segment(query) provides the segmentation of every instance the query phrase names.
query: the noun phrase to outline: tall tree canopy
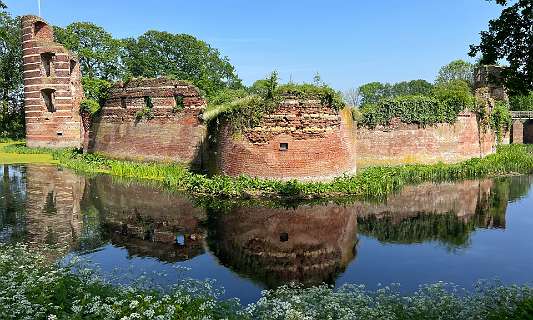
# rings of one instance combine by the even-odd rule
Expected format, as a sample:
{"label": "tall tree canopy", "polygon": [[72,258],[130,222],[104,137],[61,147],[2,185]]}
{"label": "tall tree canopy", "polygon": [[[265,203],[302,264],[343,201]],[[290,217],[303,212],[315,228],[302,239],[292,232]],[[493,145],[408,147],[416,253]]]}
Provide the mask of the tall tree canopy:
{"label": "tall tree canopy", "polygon": [[241,87],[241,81],[236,74],[235,70],[226,57],[222,57],[218,50],[213,48],[206,43],[190,35],[184,34],[174,34],[151,30],[142,35],[137,39],[125,39],[124,44],[124,60],[128,73],[135,77],[173,76],[179,79],[190,80],[208,95],[224,88]]}
{"label": "tall tree canopy", "polygon": [[55,36],[57,41],[61,43],[70,50],[75,52],[79,57],[82,74],[86,77],[93,78],[98,78],[108,80],[115,80],[121,77],[124,73],[124,69],[121,63],[120,55],[121,51],[121,41],[113,39],[112,35],[107,32],[102,28],[90,22],[76,22],[67,26],[66,28],[54,27]]}
{"label": "tall tree canopy", "polygon": [[506,59],[510,66],[504,70],[503,75],[505,84],[513,94],[524,94],[533,89],[533,1],[529,0],[519,0],[515,1],[501,0],[496,0],[496,2],[504,7],[500,17],[489,22],[489,30],[480,32],[481,40],[480,45],[471,45],[469,55],[474,56],[481,52],[481,64],[493,64],[502,59]]}
{"label": "tall tree canopy", "polygon": [[226,88],[241,87],[241,81],[236,74],[235,70],[226,57],[222,57],[219,51],[211,47],[206,43],[186,34],[172,34],[167,32],[149,31],[137,38],[115,39],[101,27],[87,22],[78,22],[69,25],[65,28],[55,27],[56,40],[78,54],[83,75],[88,78],[97,78],[107,80],[114,80],[130,77],[147,77],[170,76],[183,80],[191,81],[208,95],[212,94],[221,89]]}
{"label": "tall tree canopy", "polygon": [[20,26],[20,19],[13,17],[3,10],[7,7],[0,1],[0,136],[19,137],[23,136],[24,132],[23,88],[22,79],[23,70],[22,65],[21,33]]}
{"label": "tall tree canopy", "polygon": [[463,60],[455,60],[440,68],[437,78],[435,82],[438,85],[446,83],[455,80],[461,80],[465,81],[471,85],[473,84],[474,76],[473,78],[474,68],[474,64],[470,63]]}
{"label": "tall tree canopy", "polygon": [[362,104],[376,103],[380,100],[387,98],[409,95],[429,95],[433,89],[433,85],[425,80],[420,79],[418,80],[404,81],[392,84],[387,83],[375,82],[368,83],[360,86],[358,90],[360,97],[359,99]]}

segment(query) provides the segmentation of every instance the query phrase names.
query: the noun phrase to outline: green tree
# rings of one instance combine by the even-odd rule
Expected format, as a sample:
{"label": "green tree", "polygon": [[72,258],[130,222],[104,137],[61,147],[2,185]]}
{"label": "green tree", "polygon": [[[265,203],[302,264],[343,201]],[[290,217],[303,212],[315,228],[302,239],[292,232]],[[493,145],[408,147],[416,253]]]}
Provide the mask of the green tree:
{"label": "green tree", "polygon": [[438,75],[435,82],[438,85],[446,83],[455,80],[462,80],[467,82],[471,86],[473,85],[473,81],[474,65],[470,63],[463,60],[455,60],[440,68]]}
{"label": "green tree", "polygon": [[121,62],[121,55],[122,45],[121,41],[115,39],[101,27],[89,22],[76,22],[67,26],[66,28],[54,27],[56,41],[60,42],[67,48],[77,54],[79,58],[81,70],[83,75],[90,78],[99,78],[107,80],[115,80],[122,77],[125,72],[124,67]]}
{"label": "green tree", "polygon": [[392,86],[387,83],[376,82],[372,82],[363,85],[359,87],[359,93],[361,97],[360,101],[362,105],[376,103],[380,100],[387,98],[392,97]]}
{"label": "green tree", "polygon": [[526,94],[533,89],[533,1],[529,0],[520,0],[514,1],[500,0],[496,0],[496,3],[504,7],[499,18],[489,21],[489,30],[480,32],[481,38],[480,44],[476,45],[471,45],[469,54],[473,57],[480,53],[481,57],[480,63],[485,64],[495,64],[499,59],[505,59],[510,65],[502,72],[503,80],[505,84],[512,94]]}
{"label": "green tree", "polygon": [[7,7],[0,1],[0,136],[7,136],[16,138],[24,136],[24,108],[23,106],[22,59],[20,19],[13,17],[3,10]]}
{"label": "green tree", "polygon": [[392,86],[392,91],[391,93],[393,97],[408,95],[429,95],[433,89],[433,85],[425,80],[420,79],[418,80],[404,81],[396,83]]}
{"label": "green tree", "polygon": [[142,35],[137,39],[124,39],[123,44],[125,49],[123,58],[129,75],[136,77],[146,77],[173,76],[179,79],[191,81],[201,89],[209,96],[224,88],[238,88],[242,86],[234,68],[230,63],[227,57],[222,57],[219,51],[190,35],[182,34],[174,34],[151,30]]}

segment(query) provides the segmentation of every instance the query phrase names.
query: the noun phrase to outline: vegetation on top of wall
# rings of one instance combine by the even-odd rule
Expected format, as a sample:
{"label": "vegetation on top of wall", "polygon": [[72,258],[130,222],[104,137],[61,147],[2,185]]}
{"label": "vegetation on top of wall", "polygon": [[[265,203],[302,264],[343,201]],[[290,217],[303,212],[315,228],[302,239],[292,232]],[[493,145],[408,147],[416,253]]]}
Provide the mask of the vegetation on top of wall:
{"label": "vegetation on top of wall", "polygon": [[398,118],[404,123],[425,126],[440,123],[454,123],[461,112],[467,109],[474,110],[476,106],[475,99],[470,90],[469,84],[463,80],[452,80],[435,86],[428,95],[401,96],[394,98],[382,99],[375,103],[364,104],[361,108],[362,116],[361,123],[368,127],[373,128],[379,125],[388,126],[393,118]]}
{"label": "vegetation on top of wall", "polygon": [[516,95],[511,97],[510,100],[510,104],[511,110],[516,111],[533,111],[533,91],[530,91],[529,94],[525,95]]}
{"label": "vegetation on top of wall", "polygon": [[291,83],[279,85],[277,73],[273,72],[267,79],[258,80],[249,89],[229,89],[220,91],[218,94],[209,99],[208,107],[203,116],[204,121],[211,122],[223,118],[229,120],[233,128],[238,131],[247,128],[251,128],[259,124],[263,115],[273,111],[283,99],[290,97],[303,100],[310,99],[320,100],[321,104],[332,108],[337,111],[343,108],[345,105],[341,94],[325,84],[317,81],[315,84],[306,83],[300,84]]}
{"label": "vegetation on top of wall", "polygon": [[10,245],[0,244],[0,312],[5,320],[24,319],[46,320],[55,319],[213,319],[272,320],[301,319],[317,320],[326,319],[389,319],[393,320],[414,319],[437,319],[448,320],[471,319],[530,319],[533,312],[533,289],[528,286],[505,286],[492,282],[477,282],[471,291],[446,283],[424,285],[410,295],[400,294],[399,285],[385,286],[373,292],[360,285],[346,285],[336,289],[326,285],[307,288],[297,285],[283,286],[277,289],[264,291],[258,301],[244,307],[237,299],[222,299],[222,291],[208,281],[179,280],[171,290],[163,291],[147,283],[119,286],[105,281],[93,270],[81,264],[71,264],[64,266],[48,262],[45,255],[22,245]]}

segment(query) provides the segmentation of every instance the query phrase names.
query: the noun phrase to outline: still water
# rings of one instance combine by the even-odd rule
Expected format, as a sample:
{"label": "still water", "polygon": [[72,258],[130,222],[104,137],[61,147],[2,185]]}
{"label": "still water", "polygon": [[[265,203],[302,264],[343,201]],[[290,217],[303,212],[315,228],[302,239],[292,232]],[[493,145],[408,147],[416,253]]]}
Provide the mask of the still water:
{"label": "still water", "polygon": [[533,208],[532,175],[436,184],[425,184],[407,187],[380,203],[350,200],[315,204],[266,204],[214,201],[166,192],[146,183],[119,181],[108,176],[87,177],[53,166],[28,165],[24,166],[3,165],[0,175],[0,242],[25,242],[37,251],[43,244],[56,245],[57,259],[67,260],[78,255],[97,268],[103,277],[125,283],[145,274],[154,285],[169,286],[184,278],[215,279],[215,285],[225,288],[225,297],[239,297],[243,303],[254,302],[260,295],[261,290],[294,281],[309,285],[326,283],[337,286],[347,283],[363,284],[372,289],[391,283],[400,283],[404,292],[414,291],[420,284],[440,281],[451,282],[467,288],[480,279],[498,279],[505,283],[533,283]]}

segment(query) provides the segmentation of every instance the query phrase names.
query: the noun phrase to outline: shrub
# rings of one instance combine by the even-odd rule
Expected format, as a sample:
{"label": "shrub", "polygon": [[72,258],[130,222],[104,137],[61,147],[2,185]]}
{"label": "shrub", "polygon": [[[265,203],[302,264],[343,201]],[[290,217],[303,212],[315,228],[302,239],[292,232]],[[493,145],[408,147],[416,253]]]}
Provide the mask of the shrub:
{"label": "shrub", "polygon": [[80,113],[85,112],[89,113],[91,115],[95,115],[100,109],[100,104],[96,101],[93,99],[83,99],[80,104]]}
{"label": "shrub", "polygon": [[263,115],[273,111],[285,97],[290,96],[300,99],[315,99],[320,100],[323,105],[339,110],[345,106],[341,93],[337,92],[328,86],[323,84],[319,85],[306,83],[302,84],[287,84],[278,86],[277,81],[277,75],[275,72],[267,79],[256,81],[252,87],[247,91],[243,89],[231,90],[223,90],[209,100],[208,108],[203,114],[203,119],[208,122],[225,119],[231,124],[234,130],[239,131],[259,125]]}
{"label": "shrub", "polygon": [[490,125],[493,130],[496,134],[498,142],[501,143],[502,139],[503,131],[509,129],[512,124],[512,117],[508,107],[507,103],[501,101],[497,101],[491,112],[490,117]]}
{"label": "shrub", "polygon": [[112,85],[109,81],[97,78],[83,77],[82,82],[83,87],[85,96],[87,98],[95,101],[101,105],[103,105],[108,97],[110,89]]}
{"label": "shrub", "polygon": [[529,95],[514,96],[510,98],[510,102],[511,110],[516,111],[533,111],[533,91],[528,94]]}

